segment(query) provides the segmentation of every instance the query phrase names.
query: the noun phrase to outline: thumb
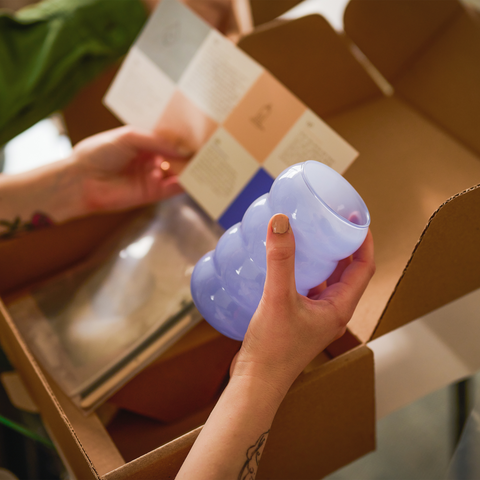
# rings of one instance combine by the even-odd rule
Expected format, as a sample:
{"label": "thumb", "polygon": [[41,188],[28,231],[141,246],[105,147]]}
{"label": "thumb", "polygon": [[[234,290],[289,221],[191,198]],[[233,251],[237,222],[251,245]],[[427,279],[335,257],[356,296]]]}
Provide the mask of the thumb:
{"label": "thumb", "polygon": [[270,220],[267,232],[266,254],[267,266],[267,272],[264,290],[264,294],[271,298],[273,297],[283,301],[285,297],[296,293],[295,278],[295,244],[294,235],[287,216],[282,214],[276,214]]}

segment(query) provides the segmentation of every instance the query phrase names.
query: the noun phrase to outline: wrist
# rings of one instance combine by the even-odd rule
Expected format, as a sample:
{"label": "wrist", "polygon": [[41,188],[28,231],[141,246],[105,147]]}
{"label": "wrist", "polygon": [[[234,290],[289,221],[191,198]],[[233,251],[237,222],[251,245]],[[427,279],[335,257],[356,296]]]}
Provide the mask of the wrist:
{"label": "wrist", "polygon": [[270,366],[261,364],[257,362],[243,361],[240,354],[236,361],[231,373],[231,380],[248,383],[257,386],[263,390],[266,397],[270,399],[272,405],[279,405],[283,400],[295,378],[288,372],[278,366]]}
{"label": "wrist", "polygon": [[56,223],[60,223],[83,216],[87,214],[83,205],[83,201],[81,183],[82,183],[80,170],[71,157],[70,157],[51,165],[51,169],[45,171],[45,178],[43,182],[38,182],[39,185],[43,185],[45,189],[40,202],[44,205],[43,210],[50,215]]}
{"label": "wrist", "polygon": [[40,212],[46,215],[55,223],[60,223],[84,214],[81,207],[82,202],[80,192],[81,191],[78,170],[71,158],[67,158],[21,174],[13,175],[5,180],[8,185],[9,200],[11,215],[18,216],[23,219],[29,219],[34,212]]}
{"label": "wrist", "polygon": [[[65,210],[70,208],[75,201],[71,185],[66,185],[69,167],[66,161],[62,160],[40,168],[14,175],[0,175],[0,218],[5,219],[18,218],[23,221],[29,219],[34,212],[41,212],[47,215],[55,222],[62,221],[66,215]],[[57,198],[59,192],[65,192]]]}
{"label": "wrist", "polygon": [[231,396],[235,397],[237,406],[240,410],[244,409],[256,417],[259,423],[262,418],[262,424],[264,420],[268,428],[285,396],[286,392],[279,390],[274,384],[259,377],[245,374],[233,374],[230,378],[227,388],[230,392]]}

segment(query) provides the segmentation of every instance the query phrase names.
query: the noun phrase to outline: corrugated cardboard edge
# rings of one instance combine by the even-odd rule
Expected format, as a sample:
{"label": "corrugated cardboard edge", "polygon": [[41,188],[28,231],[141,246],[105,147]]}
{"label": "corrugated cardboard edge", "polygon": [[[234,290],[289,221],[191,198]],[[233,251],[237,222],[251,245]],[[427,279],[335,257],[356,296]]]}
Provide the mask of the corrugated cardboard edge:
{"label": "corrugated cardboard edge", "polygon": [[[469,259],[475,257],[469,253],[477,251],[480,244],[480,183],[458,193],[447,200],[432,214],[413,251],[411,256],[388,301],[377,325],[370,339],[375,339],[418,318],[427,313],[451,302],[480,287],[480,265],[469,263]],[[453,253],[452,247],[460,236],[463,241]],[[425,270],[424,263],[429,263],[431,268]],[[424,275],[418,275],[417,270],[423,270]],[[449,275],[456,270],[458,275]],[[455,282],[449,282],[450,278],[454,278]],[[461,213],[455,210],[461,207]],[[425,272],[430,275],[426,279]],[[443,266],[441,260],[445,261]]]}
{"label": "corrugated cardboard edge", "polygon": [[[274,420],[256,478],[260,480],[269,479],[281,480],[321,478],[375,449],[375,409],[373,353],[366,345],[359,345],[344,355],[337,357],[315,370],[300,376],[293,385],[281,405]],[[328,451],[328,459],[321,453]],[[289,458],[294,458],[293,463],[285,460]],[[342,409],[337,408],[341,403]],[[325,389],[327,383],[329,388]]]}
{"label": "corrugated cardboard edge", "polygon": [[197,428],[158,448],[114,470],[103,476],[103,480],[123,480],[127,478],[130,480],[150,479],[155,478],[161,480],[174,479],[200,432],[202,427]]}
{"label": "corrugated cardboard edge", "polygon": [[76,472],[78,477],[84,479],[100,479],[98,472],[85,451],[69,420],[54,394],[42,372],[20,336],[14,324],[10,321],[3,303],[0,299],[0,323],[5,323],[0,328],[0,339],[3,347],[9,358],[21,374],[28,391],[46,418],[47,425],[50,421],[60,420],[55,429],[57,442],[62,442],[63,447],[71,449],[71,455],[75,456]]}
{"label": "corrugated cardboard edge", "polygon": [[[342,355],[330,361],[328,367],[301,375],[293,385],[279,410],[275,421],[281,428],[273,426],[265,450],[257,477],[259,480],[268,478],[285,479],[296,478],[294,472],[298,473],[298,463],[302,464],[302,478],[319,478],[369,452],[375,448],[375,424],[373,352],[364,345],[359,345],[346,355]],[[106,474],[104,480],[142,480],[157,478],[164,480],[174,479],[202,428],[202,426]],[[329,459],[308,455],[309,446],[319,443],[322,438],[324,442],[334,442],[338,447],[337,459]],[[328,406],[335,408],[336,402],[330,402],[332,395],[338,398],[348,398],[344,421],[339,423],[337,417],[328,410]],[[279,466],[286,457],[291,456],[296,458],[297,454],[303,458],[295,462],[289,471],[284,468],[279,472]],[[325,376],[334,380],[334,391],[325,392],[323,388]],[[304,396],[305,389],[314,389],[317,394],[312,399]],[[318,425],[323,425],[323,432],[327,427],[332,434],[326,438],[320,432]],[[313,412],[321,421],[312,421],[311,416]],[[353,385],[357,385],[359,377],[362,383],[352,391]],[[345,442],[351,442],[345,449]],[[303,403],[299,409],[298,402]]]}

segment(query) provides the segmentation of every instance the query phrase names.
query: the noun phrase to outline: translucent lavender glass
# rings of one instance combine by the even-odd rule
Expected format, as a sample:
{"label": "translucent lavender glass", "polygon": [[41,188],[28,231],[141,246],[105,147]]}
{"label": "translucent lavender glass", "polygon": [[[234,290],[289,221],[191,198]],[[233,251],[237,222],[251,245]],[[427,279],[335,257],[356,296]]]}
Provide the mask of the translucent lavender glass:
{"label": "translucent lavender glass", "polygon": [[338,173],[324,164],[314,161],[308,161],[292,166],[281,173],[272,185],[270,192],[260,197],[250,205],[241,222],[228,229],[219,240],[215,250],[208,253],[196,264],[191,281],[192,297],[199,311],[210,324],[224,335],[237,340],[242,340],[262,295],[266,273],[266,238],[268,223],[273,214],[282,213],[288,216],[295,236],[296,247],[295,260],[295,275],[297,291],[305,296],[310,289],[320,284],[332,274],[339,260],[349,256],[358,249],[365,239],[370,221],[370,216],[364,201],[351,185]]}

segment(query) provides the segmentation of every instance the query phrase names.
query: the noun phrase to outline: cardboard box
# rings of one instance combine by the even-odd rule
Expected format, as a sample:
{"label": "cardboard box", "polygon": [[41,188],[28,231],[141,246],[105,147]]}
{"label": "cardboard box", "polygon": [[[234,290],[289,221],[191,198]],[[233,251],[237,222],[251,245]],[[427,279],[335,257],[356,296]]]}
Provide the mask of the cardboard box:
{"label": "cardboard box", "polygon": [[[373,355],[365,343],[480,287],[480,134],[480,24],[454,0],[433,2],[426,0],[352,0],[345,13],[346,36],[339,36],[323,18],[315,15],[289,22],[268,24],[240,41],[240,47],[266,67],[361,153],[345,176],[362,195],[370,209],[376,249],[377,272],[355,312],[347,334],[321,354],[295,382],[277,413],[256,478],[294,479],[320,478],[375,448]],[[0,341],[23,378],[67,464],[78,478],[131,479],[174,478],[211,407],[170,425],[153,424],[148,441],[133,454],[125,438],[136,444],[145,430],[127,421],[110,427],[110,434],[95,414],[85,419],[42,373],[2,305],[0,319]],[[44,260],[35,273],[65,267],[67,254],[60,262],[52,243],[35,241],[46,236],[57,245],[71,231],[81,232],[91,222],[99,222],[98,218],[75,222],[0,245],[2,278],[15,271],[14,259],[24,255],[26,243],[33,259],[39,256]],[[31,279],[28,267],[17,273],[14,288]],[[384,78],[382,90],[377,80],[379,71]],[[70,259],[78,258],[79,246]]]}
{"label": "cardboard box", "polygon": [[229,366],[242,343],[218,334],[206,321],[202,323],[188,333],[157,360],[144,369],[110,398],[109,402],[121,408],[167,423],[174,423],[192,415],[212,404],[228,380]]}

